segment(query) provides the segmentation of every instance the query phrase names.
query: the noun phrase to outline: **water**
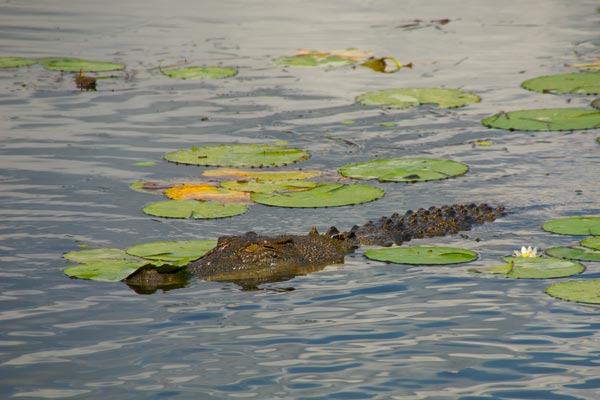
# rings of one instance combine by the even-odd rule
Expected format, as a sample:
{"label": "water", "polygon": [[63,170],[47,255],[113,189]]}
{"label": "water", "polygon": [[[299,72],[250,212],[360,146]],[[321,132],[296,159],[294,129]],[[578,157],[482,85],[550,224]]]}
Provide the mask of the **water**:
{"label": "water", "polygon": [[[554,133],[503,132],[482,127],[478,121],[493,113],[524,108],[588,106],[590,97],[542,95],[518,88],[523,79],[570,71],[564,63],[590,61],[599,53],[597,3],[590,1],[403,1],[254,2],[185,0],[172,2],[8,1],[0,5],[0,54],[32,57],[67,56],[125,62],[130,77],[100,82],[99,92],[75,92],[72,77],[34,67],[0,71],[0,220],[0,398],[231,399],[595,399],[600,385],[600,321],[597,307],[559,301],[542,293],[550,281],[491,279],[468,274],[466,266],[430,267],[395,266],[366,260],[360,250],[343,264],[267,287],[271,289],[294,287],[295,291],[241,291],[236,285],[194,281],[189,287],[149,296],[138,295],[125,286],[67,279],[61,271],[69,264],[60,257],[86,243],[93,247],[121,247],[164,239],[205,239],[252,230],[267,234],[307,232],[313,224],[324,230],[331,224],[343,229],[379,216],[422,206],[481,201],[507,205],[508,216],[461,236],[431,239],[414,244],[453,245],[477,250],[481,258],[470,266],[498,265],[501,257],[524,245],[543,247],[574,244],[580,238],[552,235],[538,229],[543,222],[559,217],[600,213],[598,130]],[[382,157],[427,156],[454,159],[468,164],[471,172],[457,179],[411,185],[381,184],[388,194],[381,200],[364,205],[331,209],[288,210],[254,205],[246,215],[230,219],[197,221],[161,220],[142,215],[140,208],[158,198],[129,190],[133,181],[197,177],[202,169],[161,162],[163,152],[191,146],[222,143],[270,143],[282,139],[313,154],[302,168],[334,170],[347,163]],[[472,90],[483,97],[482,103],[445,112],[429,106],[407,111],[388,111],[354,105],[356,95],[369,90],[411,86],[442,86]],[[416,65],[389,76],[365,69],[307,70],[278,68],[269,63],[275,56],[292,54],[299,47],[329,50],[357,46]],[[185,60],[198,64],[238,66],[240,74],[232,79],[213,82],[172,81],[151,68]],[[406,31],[396,27],[413,19],[451,18],[449,25]],[[600,265],[587,262],[586,278],[599,277]],[[492,147],[472,147],[472,140],[493,139]],[[134,166],[138,161],[157,161],[155,168]],[[396,128],[378,126],[383,122],[396,122]]]}

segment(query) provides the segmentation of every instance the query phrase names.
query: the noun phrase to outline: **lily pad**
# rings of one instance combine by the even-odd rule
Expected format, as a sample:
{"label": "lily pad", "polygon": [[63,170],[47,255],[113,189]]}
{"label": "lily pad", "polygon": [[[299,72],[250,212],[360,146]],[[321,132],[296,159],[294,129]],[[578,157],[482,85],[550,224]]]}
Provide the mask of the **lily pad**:
{"label": "lily pad", "polygon": [[582,279],[578,280],[572,280],[565,282],[559,282],[549,286],[544,290],[547,294],[558,299],[582,303],[596,304],[600,304],[600,279]]}
{"label": "lily pad", "polygon": [[572,94],[596,94],[600,93],[600,72],[581,72],[575,73],[544,76],[528,80],[522,83],[522,87],[526,89],[538,92],[563,94],[567,93]]}
{"label": "lily pad", "polygon": [[365,252],[366,257],[373,260],[389,262],[401,264],[430,265],[439,265],[463,263],[472,261],[477,258],[477,253],[473,251],[466,249],[451,247],[425,246],[414,246],[410,247],[400,247],[373,249]]}
{"label": "lily pad", "polygon": [[537,279],[556,278],[570,276],[582,273],[586,269],[583,265],[575,261],[562,259],[551,257],[546,258],[538,257],[503,257],[504,260],[508,262],[507,266],[480,268],[476,269],[475,272],[496,274],[497,275],[502,275],[508,278],[527,279]]}
{"label": "lily pad", "polygon": [[408,88],[404,89],[390,89],[366,93],[357,97],[357,101],[366,106],[384,106],[390,108],[403,109],[417,106],[423,104],[435,104],[442,108],[449,108],[460,107],[470,103],[476,103],[480,101],[480,97],[474,94],[455,89],[435,88]]}
{"label": "lily pad", "polygon": [[273,59],[273,64],[278,66],[295,67],[336,67],[354,64],[354,61],[350,59],[333,56],[321,57],[309,55],[294,55],[296,56],[280,57],[274,60]]}
{"label": "lily pad", "polygon": [[82,70],[86,72],[100,72],[120,70],[124,70],[125,65],[116,63],[89,61],[81,59],[57,57],[50,57],[39,59],[38,62],[48,69],[72,72],[78,72]]}
{"label": "lily pad", "polygon": [[523,110],[507,112],[500,112],[484,119],[481,123],[486,127],[510,130],[537,131],[583,130],[600,127],[600,111],[587,109],[569,108],[555,108],[553,109],[539,109]]}
{"label": "lily pad", "polygon": [[385,192],[378,188],[366,185],[346,185],[338,183],[328,183],[326,184],[320,184],[311,189],[300,191],[292,191],[267,194],[263,193],[252,193],[252,199],[257,203],[273,206],[286,207],[313,208],[322,207],[332,207],[358,204],[373,201],[383,196]]}
{"label": "lily pad", "polygon": [[226,204],[222,203],[206,201],[188,200],[172,200],[161,202],[151,203],[143,208],[143,212],[147,214],[159,217],[172,218],[188,218],[201,219],[222,218],[229,217],[245,213],[248,209],[245,204],[231,203]]}
{"label": "lily pad", "polygon": [[246,179],[269,180],[271,181],[284,180],[307,179],[317,177],[322,175],[321,171],[290,170],[274,171],[266,171],[246,170],[234,168],[218,168],[220,169],[207,170],[202,173],[203,176],[219,178],[228,177],[237,177]]}
{"label": "lily pad", "polygon": [[291,148],[284,145],[252,144],[236,144],[232,145],[224,145],[197,147],[193,147],[189,149],[180,150],[165,154],[164,159],[177,163],[207,166],[257,167],[279,166],[308,159],[310,155],[307,151]]}
{"label": "lily pad", "polygon": [[235,191],[259,193],[270,193],[284,191],[288,192],[304,190],[316,187],[318,183],[302,180],[281,180],[277,181],[259,180],[249,180],[247,181],[230,181],[222,182],[221,185],[225,188]]}
{"label": "lily pad", "polygon": [[207,252],[216,246],[216,240],[191,240],[187,241],[171,241],[146,243],[127,248],[126,250],[127,254],[152,260],[163,261],[175,266],[184,266],[201,257]]}
{"label": "lily pad", "polygon": [[133,164],[134,166],[145,167],[150,167],[155,166],[155,162],[153,161],[143,161],[141,162],[137,162]]}
{"label": "lily pad", "polygon": [[597,57],[595,61],[594,62],[586,63],[568,64],[568,66],[576,68],[583,70],[589,70],[591,71],[596,70],[600,70],[600,57]]}
{"label": "lily pad", "polygon": [[392,158],[390,159],[382,159],[350,164],[339,169],[339,172],[344,176],[357,179],[377,179],[380,181],[403,182],[411,182],[426,181],[444,179],[465,174],[469,169],[467,165],[455,161],[449,160],[422,158]]}
{"label": "lily pad", "polygon": [[149,261],[143,262],[139,262],[123,260],[108,260],[104,261],[96,261],[78,265],[67,268],[62,272],[71,277],[90,280],[108,282],[117,282],[126,278],[148,263]]}
{"label": "lily pad", "polygon": [[549,232],[568,235],[600,235],[600,216],[585,216],[581,217],[573,217],[557,219],[547,222],[542,225],[542,229]]}
{"label": "lily pad", "polygon": [[15,57],[0,57],[0,68],[13,68],[25,66],[29,66],[37,63],[37,60],[25,58]]}
{"label": "lily pad", "polygon": [[349,48],[341,50],[335,50],[331,52],[323,52],[316,50],[305,49],[301,49],[294,55],[299,56],[310,56],[318,58],[322,58],[333,57],[355,61],[365,60],[373,56],[373,52],[356,48]]}
{"label": "lily pad", "polygon": [[583,240],[582,239],[581,245],[594,250],[600,250],[600,236],[592,236],[594,237],[587,238]]}
{"label": "lily pad", "polygon": [[163,74],[172,78],[185,79],[222,79],[237,75],[238,72],[236,68],[211,66],[205,67],[195,67],[191,67],[162,70]]}
{"label": "lily pad", "polygon": [[251,203],[249,194],[242,191],[233,190],[229,190],[225,188],[221,188],[208,184],[180,184],[167,189],[164,191],[165,195],[171,199],[178,200],[195,200],[214,201],[222,203]]}
{"label": "lily pad", "polygon": [[600,251],[585,247],[579,246],[565,247],[561,246],[559,247],[554,247],[546,249],[545,252],[548,256],[560,258],[576,260],[583,261],[600,261]]}
{"label": "lily pad", "polygon": [[101,248],[99,249],[92,249],[88,250],[72,251],[64,254],[63,258],[76,263],[86,263],[100,261],[125,261],[138,262],[147,261],[128,255],[124,250],[116,248]]}

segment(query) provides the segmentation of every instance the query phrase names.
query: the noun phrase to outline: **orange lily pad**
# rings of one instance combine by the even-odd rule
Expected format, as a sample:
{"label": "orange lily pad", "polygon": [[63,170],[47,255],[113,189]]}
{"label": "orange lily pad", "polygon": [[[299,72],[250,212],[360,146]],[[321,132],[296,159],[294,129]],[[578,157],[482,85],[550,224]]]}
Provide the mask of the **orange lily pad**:
{"label": "orange lily pad", "polygon": [[172,187],[164,191],[165,195],[171,199],[176,200],[193,200],[216,201],[223,203],[237,203],[248,204],[252,203],[249,193],[221,188],[208,184],[181,184]]}

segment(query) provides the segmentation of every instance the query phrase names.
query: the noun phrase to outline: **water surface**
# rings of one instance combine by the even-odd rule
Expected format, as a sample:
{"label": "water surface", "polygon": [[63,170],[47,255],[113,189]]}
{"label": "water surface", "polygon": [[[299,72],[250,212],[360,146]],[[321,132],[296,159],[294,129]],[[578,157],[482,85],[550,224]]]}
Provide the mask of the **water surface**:
{"label": "water surface", "polygon": [[[579,238],[551,235],[538,229],[544,221],[560,217],[600,213],[598,130],[549,133],[502,132],[481,127],[479,120],[493,113],[523,108],[589,106],[590,97],[544,95],[519,89],[523,80],[541,75],[573,71],[565,63],[591,61],[598,53],[598,16],[595,1],[412,1],[173,1],[103,1],[7,1],[0,5],[0,55],[33,57],[66,56],[126,63],[128,78],[101,82],[98,93],[75,91],[71,75],[45,71],[40,66],[0,71],[0,359],[0,398],[231,399],[595,399],[600,388],[600,321],[597,307],[558,301],[542,293],[550,281],[491,279],[468,274],[466,266],[431,267],[397,266],[365,260],[361,250],[344,264],[267,287],[271,289],[293,287],[295,291],[242,291],[234,285],[196,281],[182,289],[142,297],[123,285],[66,279],[62,254],[86,243],[94,247],[121,247],[164,239],[206,239],[253,230],[267,234],[307,232],[311,226],[348,228],[374,218],[424,206],[471,202],[504,203],[509,211],[506,217],[460,236],[422,240],[414,244],[451,245],[477,250],[481,258],[470,266],[498,265],[500,257],[523,245],[545,247],[574,244]],[[141,214],[140,207],[158,198],[129,190],[133,181],[197,177],[203,169],[161,162],[162,153],[180,148],[221,143],[272,143],[282,139],[313,154],[302,168],[334,170],[344,164],[381,157],[422,156],[453,159],[471,166],[465,177],[411,185],[379,184],[388,194],[376,202],[349,208],[289,210],[255,205],[243,217],[198,221],[162,220]],[[483,97],[482,103],[445,111],[428,106],[402,112],[356,106],[353,99],[363,91],[408,86],[440,86],[470,90]],[[415,65],[396,74],[377,74],[365,68],[293,69],[272,66],[271,59],[303,47],[324,51],[356,46]],[[210,82],[171,81],[151,68],[186,61],[197,64],[236,66],[241,71],[236,78]],[[451,19],[448,25],[407,31],[397,27],[413,19]],[[599,277],[600,265],[587,262],[586,278]],[[472,147],[474,140],[494,140],[492,147]],[[134,166],[139,161],[157,161],[153,168]],[[378,126],[393,121],[396,128]]]}

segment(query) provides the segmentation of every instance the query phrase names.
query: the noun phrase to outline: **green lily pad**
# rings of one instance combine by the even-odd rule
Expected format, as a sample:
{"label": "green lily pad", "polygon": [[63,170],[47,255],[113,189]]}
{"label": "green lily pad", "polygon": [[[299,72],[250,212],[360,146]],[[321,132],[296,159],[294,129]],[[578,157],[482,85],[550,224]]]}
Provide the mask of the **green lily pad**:
{"label": "green lily pad", "polygon": [[221,79],[230,77],[238,74],[238,70],[234,68],[210,66],[208,67],[191,67],[172,69],[162,70],[163,74],[172,78],[185,79]]}
{"label": "green lily pad", "polygon": [[353,60],[333,56],[323,57],[304,55],[297,55],[295,56],[280,57],[274,60],[273,59],[273,64],[278,66],[295,67],[336,67],[355,64]]}
{"label": "green lily pad", "polygon": [[233,145],[224,145],[197,147],[189,149],[180,150],[165,154],[163,158],[170,162],[206,166],[256,167],[279,166],[308,159],[311,155],[306,151],[287,147],[286,145],[250,144],[235,144]]}
{"label": "green lily pad", "polygon": [[153,161],[144,161],[142,162],[137,162],[132,165],[136,166],[145,167],[150,167],[155,166],[156,163]]}
{"label": "green lily pad", "polygon": [[317,177],[322,175],[322,171],[311,170],[291,170],[269,171],[246,170],[234,168],[217,168],[219,169],[207,170],[202,173],[203,176],[215,178],[235,178],[239,180],[259,180],[270,181],[293,180],[307,179]]}
{"label": "green lily pad", "polygon": [[565,282],[559,282],[549,286],[544,290],[547,294],[558,299],[582,303],[600,304],[600,279],[581,279],[579,280],[572,280]]}
{"label": "green lily pad", "polygon": [[100,261],[123,261],[140,262],[145,261],[127,254],[124,250],[116,248],[101,248],[97,249],[84,250],[76,251],[72,251],[64,254],[62,257],[70,261],[83,264],[86,263]]}
{"label": "green lily pad", "polygon": [[580,246],[576,246],[566,247],[560,246],[546,249],[545,252],[548,256],[560,258],[576,260],[581,261],[600,261],[600,251],[585,247]]}
{"label": "green lily pad", "polygon": [[230,217],[244,213],[248,210],[247,205],[235,203],[221,203],[208,201],[186,200],[171,200],[169,201],[157,202],[149,204],[143,208],[143,212],[147,214],[159,217],[172,218],[189,218],[200,219],[221,218]]}
{"label": "green lily pad", "polygon": [[[556,278],[570,276],[582,273],[586,269],[583,265],[575,261],[567,260],[551,257],[544,258],[540,257],[502,257],[505,261],[514,263],[510,272],[502,274],[507,278],[528,279],[537,279]],[[482,272],[487,271],[486,268],[480,268]],[[489,270],[488,272],[495,273],[499,273]]]}
{"label": "green lily pad", "polygon": [[78,72],[82,70],[86,72],[100,72],[120,70],[124,70],[125,65],[116,63],[89,61],[81,59],[57,57],[50,57],[39,59],[38,62],[48,69],[72,72]]}
{"label": "green lily pad", "polygon": [[600,127],[600,111],[587,109],[569,108],[556,108],[552,109],[539,109],[512,111],[507,113],[501,112],[493,115],[482,120],[482,124],[487,127],[511,130],[537,131],[585,130]]}
{"label": "green lily pad", "polygon": [[237,191],[260,193],[270,193],[282,191],[287,191],[285,192],[304,190],[316,187],[318,183],[301,180],[287,180],[275,181],[253,180],[247,181],[227,181],[220,183],[224,188]]}
{"label": "green lily pad", "polygon": [[568,235],[600,235],[600,216],[585,216],[581,217],[573,217],[557,219],[547,222],[542,225],[542,229],[549,232]]}
{"label": "green lily pad", "polygon": [[140,244],[126,249],[127,254],[152,260],[163,261],[171,265],[179,267],[184,266],[201,257],[207,252],[216,246],[216,240],[190,240],[188,241],[177,241],[155,242]]}
{"label": "green lily pad", "polygon": [[0,57],[0,68],[13,68],[25,66],[29,66],[37,63],[37,60],[25,58],[15,57]]}
{"label": "green lily pad", "polygon": [[78,265],[67,268],[62,272],[71,277],[106,282],[117,282],[123,280],[148,263],[148,261],[144,262],[139,262],[123,260],[107,260],[105,261],[96,261]]}
{"label": "green lily pad", "polygon": [[421,104],[436,104],[442,108],[449,108],[460,107],[470,103],[476,103],[480,101],[480,97],[474,94],[455,89],[435,88],[407,88],[405,89],[390,89],[366,93],[358,96],[356,100],[362,104],[368,106],[384,106],[390,108],[403,109],[417,106]]}
{"label": "green lily pad", "polygon": [[467,165],[450,160],[422,158],[393,158],[389,159],[382,159],[350,164],[340,168],[339,172],[344,176],[357,179],[377,179],[381,181],[404,182],[411,182],[426,181],[444,179],[465,174],[469,169]]}
{"label": "green lily pad", "polygon": [[594,237],[587,238],[583,240],[582,239],[581,245],[594,250],[600,250],[600,236],[592,236]]}
{"label": "green lily pad", "polygon": [[591,105],[593,108],[600,109],[600,98],[598,98],[591,102]]}
{"label": "green lily pad", "polygon": [[401,264],[430,265],[439,265],[463,263],[472,261],[477,258],[477,253],[473,251],[465,249],[452,247],[424,246],[414,246],[410,247],[400,247],[373,249],[365,252],[366,257],[373,260],[389,262]]}
{"label": "green lily pad", "polygon": [[529,90],[545,93],[572,94],[596,94],[600,93],[600,72],[580,72],[574,73],[544,76],[528,80],[522,83],[522,87]]}
{"label": "green lily pad", "polygon": [[322,207],[332,207],[358,204],[373,201],[383,196],[385,192],[378,188],[366,185],[346,185],[338,183],[328,183],[326,184],[320,184],[311,189],[301,191],[281,192],[268,194],[264,193],[252,193],[252,199],[257,203],[273,206],[286,207],[313,208]]}

